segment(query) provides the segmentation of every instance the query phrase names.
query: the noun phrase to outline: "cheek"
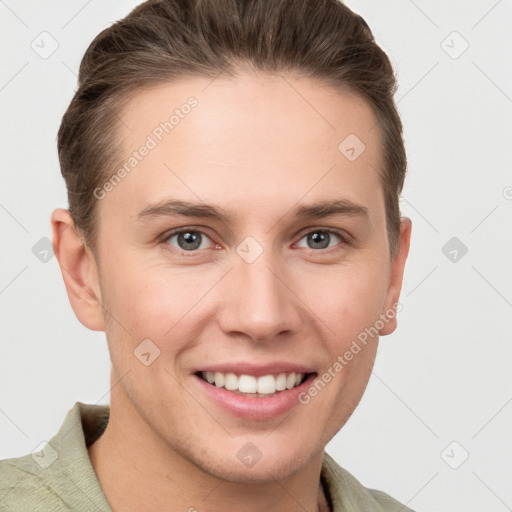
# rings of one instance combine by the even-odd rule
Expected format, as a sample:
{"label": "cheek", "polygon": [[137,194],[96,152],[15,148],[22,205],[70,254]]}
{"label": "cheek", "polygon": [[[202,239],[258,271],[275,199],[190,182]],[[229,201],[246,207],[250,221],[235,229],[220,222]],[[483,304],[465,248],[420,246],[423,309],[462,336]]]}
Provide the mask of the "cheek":
{"label": "cheek", "polygon": [[300,277],[300,290],[298,294],[309,307],[311,311],[325,326],[332,350],[339,351],[367,327],[374,324],[382,310],[385,300],[387,288],[387,270],[384,265],[354,264],[328,269],[324,268],[305,276]]}
{"label": "cheek", "polygon": [[187,280],[177,272],[166,272],[162,265],[150,266],[145,262],[119,258],[111,258],[109,266],[105,268],[102,288],[104,292],[104,305],[111,317],[109,322],[113,337],[131,338],[131,343],[138,343],[145,338],[154,339],[157,344],[165,335],[187,313],[199,293],[197,286],[187,286]]}

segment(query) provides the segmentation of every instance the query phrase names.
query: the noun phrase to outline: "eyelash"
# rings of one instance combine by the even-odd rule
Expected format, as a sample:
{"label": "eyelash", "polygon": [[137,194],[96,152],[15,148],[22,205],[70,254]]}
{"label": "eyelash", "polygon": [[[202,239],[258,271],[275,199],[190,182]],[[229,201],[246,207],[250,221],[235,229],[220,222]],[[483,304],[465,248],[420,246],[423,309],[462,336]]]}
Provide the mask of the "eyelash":
{"label": "eyelash", "polygon": [[[159,241],[168,247],[172,248],[171,250],[177,251],[183,254],[190,256],[196,255],[206,249],[198,249],[190,251],[186,251],[176,247],[172,246],[168,243],[170,239],[179,234],[190,232],[199,233],[209,239],[214,244],[216,244],[206,232],[201,229],[193,227],[189,227],[187,228],[180,228],[166,233],[161,237]],[[316,228],[305,232],[301,233],[299,241],[311,234],[320,232],[324,233],[333,234],[339,237],[340,241],[337,245],[323,249],[316,249],[308,248],[310,252],[319,253],[327,253],[340,248],[340,246],[349,245],[348,236],[341,231],[333,228]]]}

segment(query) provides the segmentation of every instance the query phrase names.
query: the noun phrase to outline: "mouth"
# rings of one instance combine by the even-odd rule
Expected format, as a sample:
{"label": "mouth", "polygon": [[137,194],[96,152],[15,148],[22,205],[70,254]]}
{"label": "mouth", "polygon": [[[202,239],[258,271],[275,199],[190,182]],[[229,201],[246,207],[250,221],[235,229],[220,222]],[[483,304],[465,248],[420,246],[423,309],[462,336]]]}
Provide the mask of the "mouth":
{"label": "mouth", "polygon": [[285,414],[289,414],[292,410],[303,411],[303,405],[299,397],[312,383],[318,374],[314,372],[313,367],[284,361],[276,361],[260,364],[244,361],[233,361],[206,367],[197,367],[190,373],[193,377],[192,381],[201,395],[216,407],[233,416],[246,420],[259,422],[278,418]]}
{"label": "mouth", "polygon": [[285,392],[296,388],[306,381],[314,373],[284,372],[258,376],[247,374],[238,374],[227,372],[197,371],[196,375],[207,384],[217,388],[222,388],[236,395],[253,398],[268,398],[279,395]]}

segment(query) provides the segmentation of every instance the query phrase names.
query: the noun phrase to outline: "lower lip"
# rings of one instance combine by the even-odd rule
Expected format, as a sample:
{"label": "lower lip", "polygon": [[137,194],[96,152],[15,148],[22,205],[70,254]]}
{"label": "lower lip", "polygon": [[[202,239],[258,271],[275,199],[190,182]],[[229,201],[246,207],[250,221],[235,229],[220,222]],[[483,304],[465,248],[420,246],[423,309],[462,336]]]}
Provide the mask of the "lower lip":
{"label": "lower lip", "polygon": [[220,388],[206,382],[197,375],[193,374],[192,377],[198,384],[205,394],[219,406],[235,416],[250,420],[262,421],[275,418],[291,410],[294,406],[301,405],[298,398],[301,392],[306,390],[314,379],[316,374],[310,374],[307,379],[298,386],[289,390],[285,390],[268,397],[248,397],[243,395],[239,395],[229,391],[224,388]]}

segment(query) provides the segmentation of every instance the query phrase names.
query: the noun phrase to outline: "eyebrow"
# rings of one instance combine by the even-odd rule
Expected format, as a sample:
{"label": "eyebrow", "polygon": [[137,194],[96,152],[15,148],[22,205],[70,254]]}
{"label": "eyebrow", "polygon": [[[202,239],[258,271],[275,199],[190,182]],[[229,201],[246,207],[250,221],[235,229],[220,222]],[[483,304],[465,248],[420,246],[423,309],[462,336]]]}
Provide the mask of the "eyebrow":
{"label": "eyebrow", "polygon": [[[151,218],[163,216],[182,216],[211,219],[220,221],[224,223],[229,223],[230,217],[223,209],[206,204],[196,203],[172,199],[167,199],[160,202],[150,205],[136,215],[137,220],[141,222]],[[303,219],[316,219],[333,215],[356,216],[368,216],[368,208],[345,199],[341,199],[314,203],[309,205],[302,205],[290,210],[287,214],[291,212],[293,216]]]}

